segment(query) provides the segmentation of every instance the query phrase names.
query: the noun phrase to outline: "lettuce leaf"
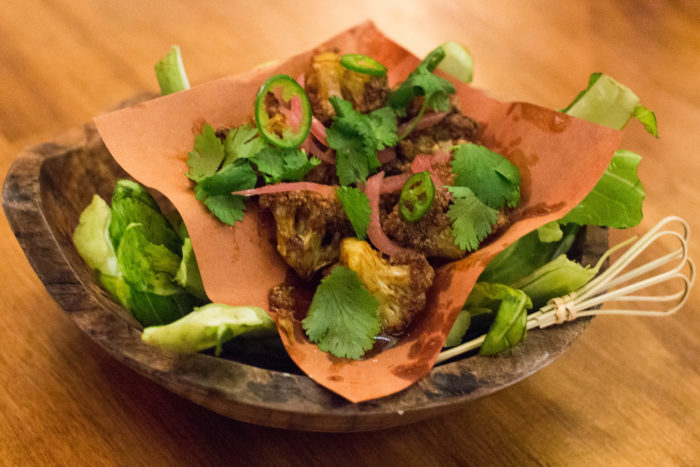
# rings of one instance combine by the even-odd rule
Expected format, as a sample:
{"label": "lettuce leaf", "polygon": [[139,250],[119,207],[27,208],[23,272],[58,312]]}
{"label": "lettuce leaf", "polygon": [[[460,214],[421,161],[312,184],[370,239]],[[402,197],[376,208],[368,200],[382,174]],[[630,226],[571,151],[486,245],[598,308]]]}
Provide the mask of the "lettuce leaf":
{"label": "lettuce leaf", "polygon": [[596,123],[620,130],[626,125],[630,118],[634,117],[640,121],[648,132],[658,138],[658,129],[655,114],[640,103],[639,97],[631,90],[609,76],[601,73],[592,73],[587,88],[577,95],[573,102],[561,111],[564,113]]}
{"label": "lettuce leaf", "polygon": [[122,236],[117,252],[117,261],[124,278],[128,284],[137,290],[162,295],[172,295],[181,291],[179,286],[174,282],[181,260],[179,256],[173,253],[162,245],[157,245],[149,242],[146,236],[144,227],[140,224],[132,223],[127,228]]}
{"label": "lettuce leaf", "polygon": [[275,334],[275,323],[264,310],[257,307],[233,306],[211,303],[196,309],[188,315],[167,325],[146,327],[143,332],[142,339],[145,343],[178,353],[193,353],[215,346],[217,356],[221,351],[222,343],[239,335],[258,336],[267,336]]}
{"label": "lettuce leaf", "polygon": [[114,276],[119,275],[116,254],[109,236],[109,227],[111,220],[111,210],[107,203],[99,196],[95,194],[91,202],[80,215],[79,222],[73,234],[73,242],[79,254],[91,268],[103,274]]}
{"label": "lettuce leaf", "polygon": [[534,231],[524,236],[501,252],[490,262],[480,276],[478,281],[492,282],[506,284],[510,284],[531,273],[543,265],[570,249],[581,227],[574,224],[562,225],[563,235],[561,241],[545,243],[540,241],[538,232]]}
{"label": "lettuce leaf", "polygon": [[645,192],[636,172],[642,157],[630,151],[618,150],[615,154],[610,164],[601,178],[586,198],[562,219],[560,223],[575,223],[581,225],[596,225],[622,229],[638,225],[642,218],[642,202],[645,197]]}
{"label": "lettuce leaf", "polygon": [[182,249],[182,259],[174,280],[188,292],[197,297],[203,300],[207,300],[207,296],[204,289],[200,272],[198,268],[191,241],[188,236],[184,241]]}
{"label": "lettuce leaf", "polygon": [[143,232],[149,242],[164,246],[174,253],[180,253],[182,240],[170,223],[161,212],[159,207],[148,191],[140,185],[130,180],[122,179],[117,181],[112,199],[112,215],[109,227],[109,234],[115,249],[118,248],[123,233],[131,223],[137,223],[143,225]]}
{"label": "lettuce leaf", "polygon": [[[528,296],[522,291],[502,284],[482,282],[477,282],[473,288],[463,308],[471,315],[486,315],[491,314],[493,317],[485,339],[481,346],[479,353],[483,355],[492,355],[513,347],[525,338],[527,329],[527,310],[533,306]],[[450,334],[458,334],[454,324]],[[457,346],[464,332],[457,342],[456,335],[452,336]]]}
{"label": "lettuce leaf", "polygon": [[590,281],[599,272],[600,264],[593,268],[585,267],[578,263],[569,259],[565,255],[561,255],[550,262],[538,268],[528,275],[510,285],[525,292],[531,299],[536,308],[542,307],[552,298],[564,296],[578,289]]}
{"label": "lettuce leaf", "polygon": [[165,95],[183,90],[189,89],[190,85],[183,63],[179,46],[173,45],[170,50],[155,66],[155,73],[162,95]]}

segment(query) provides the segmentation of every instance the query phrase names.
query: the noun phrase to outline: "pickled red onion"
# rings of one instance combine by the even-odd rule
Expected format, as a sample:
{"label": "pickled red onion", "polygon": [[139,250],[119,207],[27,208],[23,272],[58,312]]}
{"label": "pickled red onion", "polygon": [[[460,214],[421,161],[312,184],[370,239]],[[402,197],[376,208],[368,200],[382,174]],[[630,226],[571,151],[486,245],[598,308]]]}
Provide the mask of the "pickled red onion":
{"label": "pickled red onion", "polygon": [[392,242],[386,235],[382,229],[380,218],[379,207],[380,195],[384,176],[384,172],[382,171],[367,179],[365,189],[365,193],[369,199],[371,211],[370,221],[367,232],[370,242],[380,251],[390,256],[407,250]]}
{"label": "pickled red onion", "polygon": [[[444,119],[448,112],[433,112],[431,113],[425,113],[415,127],[414,130],[418,130],[428,128],[435,125]],[[403,135],[406,131],[413,123],[416,117],[400,125],[396,134]]]}
{"label": "pickled red onion", "polygon": [[335,195],[335,191],[336,187],[329,185],[320,184],[311,182],[291,182],[289,183],[281,183],[272,185],[268,185],[251,189],[232,192],[233,195],[247,196],[253,196],[265,194],[278,193],[292,191],[310,191],[319,193],[326,196]]}
{"label": "pickled red onion", "polygon": [[326,136],[326,128],[321,121],[314,116],[312,116],[310,132],[319,142],[328,147]]}

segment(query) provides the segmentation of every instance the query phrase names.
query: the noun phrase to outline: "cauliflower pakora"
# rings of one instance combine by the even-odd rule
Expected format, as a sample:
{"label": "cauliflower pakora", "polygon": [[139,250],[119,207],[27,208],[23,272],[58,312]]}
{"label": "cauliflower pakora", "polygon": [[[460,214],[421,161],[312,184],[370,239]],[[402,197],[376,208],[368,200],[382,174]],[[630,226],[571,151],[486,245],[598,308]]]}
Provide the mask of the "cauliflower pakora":
{"label": "cauliflower pakora", "polygon": [[368,291],[377,298],[379,305],[378,313],[381,321],[382,332],[389,334],[398,334],[410,323],[416,313],[425,307],[426,292],[434,280],[434,271],[423,255],[409,251],[399,253],[386,260],[368,243],[354,238],[346,238],[341,241],[339,263],[356,272]]}
{"label": "cauliflower pakora", "polygon": [[341,205],[335,196],[329,197],[311,191],[296,191],[262,195],[259,202],[262,207],[267,208],[272,212],[276,223],[277,249],[287,264],[293,268],[301,278],[310,280],[317,271],[337,261],[341,239],[352,231]]}

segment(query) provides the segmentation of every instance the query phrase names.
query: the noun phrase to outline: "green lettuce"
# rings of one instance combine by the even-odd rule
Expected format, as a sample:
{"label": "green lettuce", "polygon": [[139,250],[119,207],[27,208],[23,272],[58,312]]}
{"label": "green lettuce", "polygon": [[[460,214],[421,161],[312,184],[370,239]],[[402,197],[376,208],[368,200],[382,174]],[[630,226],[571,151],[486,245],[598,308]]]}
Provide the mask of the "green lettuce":
{"label": "green lettuce", "polygon": [[487,266],[480,276],[479,281],[507,284],[510,284],[531,273],[543,265],[570,249],[580,229],[578,225],[570,224],[562,226],[563,235],[561,241],[545,243],[540,241],[538,232],[534,231],[524,236],[499,253]]}
{"label": "green lettuce", "polygon": [[231,306],[212,303],[196,309],[186,316],[167,325],[146,327],[143,332],[142,339],[145,343],[178,353],[193,353],[210,348],[215,347],[217,355],[221,352],[221,346],[226,341],[240,335],[263,337],[274,335],[276,330],[274,322],[261,307]]}
{"label": "green lettuce", "polygon": [[594,73],[590,76],[588,86],[561,112],[602,125],[621,130],[633,116],[640,121],[648,132],[658,138],[658,132],[655,114],[641,104],[639,98],[634,92],[611,77],[601,73]]}
{"label": "green lettuce", "polygon": [[161,212],[159,206],[145,188],[130,180],[121,179],[117,181],[112,199],[112,216],[109,228],[109,235],[116,250],[119,246],[119,242],[128,226],[133,223],[142,224],[145,237],[152,243],[164,246],[177,255],[181,250],[182,240],[165,216]]}
{"label": "green lettuce", "polygon": [[557,242],[563,239],[563,231],[560,224],[556,221],[552,221],[538,228],[537,231],[538,238],[541,242],[546,243]]}
{"label": "green lettuce", "polygon": [[109,236],[109,227],[111,220],[111,210],[107,203],[99,196],[95,194],[91,202],[80,215],[79,222],[73,234],[73,242],[79,254],[92,269],[109,276],[119,276],[116,254]]}
{"label": "green lettuce", "polygon": [[479,353],[483,355],[492,355],[515,346],[525,338],[527,329],[527,312],[533,305],[529,297],[522,291],[501,284],[481,282],[477,282],[471,292],[465,304],[464,309],[473,315],[491,314],[493,318],[484,341],[481,346]]}
{"label": "green lettuce", "polygon": [[453,347],[459,345],[471,324],[471,314],[469,310],[462,310],[455,320],[444,344],[445,348]]}
{"label": "green lettuce", "polygon": [[574,223],[582,225],[595,225],[616,228],[626,228],[638,225],[642,218],[642,202],[645,197],[645,192],[640,181],[637,176],[637,169],[642,157],[630,151],[618,150],[615,154],[604,174],[584,200],[565,216],[560,222],[565,223]]}
{"label": "green lettuce", "polygon": [[171,223],[161,212],[155,201],[143,187],[129,180],[118,180],[112,199],[112,209],[97,194],[83,212],[73,237],[77,251],[96,272],[98,282],[144,326],[160,325],[172,322],[191,312],[193,307],[207,303],[189,238],[180,217],[176,212],[170,213]]}
{"label": "green lettuce", "polygon": [[592,279],[597,274],[599,267],[592,268],[583,266],[575,261],[568,259],[565,254],[560,256],[529,274],[511,285],[512,287],[520,289],[528,295],[536,308],[543,306],[552,298],[563,296],[580,288]]}
{"label": "green lettuce", "polygon": [[121,238],[117,252],[118,265],[127,283],[137,290],[162,295],[170,295],[178,293],[181,289],[174,281],[180,264],[181,258],[163,246],[149,242],[146,236],[146,230],[142,224],[132,223],[127,228]]}
{"label": "green lettuce", "polygon": [[207,298],[202,281],[201,275],[198,268],[191,241],[188,236],[184,241],[182,249],[182,259],[175,277],[176,282],[186,290],[193,295],[204,300],[208,299]]}
{"label": "green lettuce", "polygon": [[126,283],[122,292],[125,300],[125,307],[129,310],[136,320],[140,322],[143,326],[149,326],[167,324],[175,321],[190,313],[195,306],[203,304],[201,301],[183,291],[170,295],[165,296],[137,290]]}
{"label": "green lettuce", "polygon": [[171,49],[155,66],[156,77],[162,94],[165,95],[183,90],[189,89],[190,85],[184,67],[179,46],[173,45]]}

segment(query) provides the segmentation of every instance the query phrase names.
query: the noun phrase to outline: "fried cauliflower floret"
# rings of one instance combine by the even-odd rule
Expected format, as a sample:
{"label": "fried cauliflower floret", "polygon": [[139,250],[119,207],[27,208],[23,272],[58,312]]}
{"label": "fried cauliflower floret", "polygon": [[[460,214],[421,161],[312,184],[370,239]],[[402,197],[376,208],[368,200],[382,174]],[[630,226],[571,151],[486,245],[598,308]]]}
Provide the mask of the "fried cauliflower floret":
{"label": "fried cauliflower floret", "polygon": [[412,320],[415,314],[425,307],[427,290],[433,282],[434,272],[424,256],[414,252],[400,253],[391,257],[389,261],[384,260],[367,242],[352,238],[346,238],[341,241],[339,263],[355,271],[369,292],[376,297],[379,303],[379,314],[382,332],[389,334],[400,334]]}
{"label": "fried cauliflower floret", "polygon": [[382,226],[385,232],[394,242],[404,247],[413,249],[430,258],[458,259],[465,256],[466,252],[460,249],[456,244],[452,232],[450,219],[447,215],[450,200],[448,194],[442,190],[436,190],[432,206],[422,218],[415,222],[406,222],[398,211],[398,203],[389,214],[382,221]]}
{"label": "fried cauliflower floret", "polygon": [[[415,222],[407,222],[399,212],[398,204],[387,214],[382,218],[382,227],[386,234],[398,245],[415,250],[429,258],[436,258],[450,260],[460,259],[466,255],[467,251],[461,249],[456,245],[451,226],[451,222],[447,214],[450,201],[448,193],[443,190],[436,190],[434,200],[430,209],[422,218]],[[510,210],[499,210],[496,221],[493,225],[491,233],[486,240],[500,233],[511,224]]]}
{"label": "fried cauliflower floret", "polygon": [[325,196],[315,192],[305,191],[296,191],[262,195],[259,200],[261,207],[269,209],[272,213],[276,223],[277,249],[287,264],[295,270],[300,277],[309,280],[318,270],[337,261],[341,239],[352,231],[341,205],[335,196]]}
{"label": "fried cauliflower floret", "polygon": [[415,130],[409,134],[409,136],[399,142],[398,148],[400,155],[411,161],[417,154],[431,154],[436,149],[440,148],[447,151],[451,146],[468,142],[472,142],[476,141],[478,127],[476,122],[469,117],[461,114],[454,106],[440,123],[424,129]]}
{"label": "fried cauliflower floret", "polygon": [[311,105],[314,116],[326,125],[331,124],[335,112],[328,99],[333,96],[340,97],[352,103],[354,110],[362,113],[366,113],[385,106],[389,96],[390,90],[386,76],[378,77],[352,71],[347,69],[340,64],[341,55],[334,52],[322,52],[312,57],[305,76],[305,89]]}

